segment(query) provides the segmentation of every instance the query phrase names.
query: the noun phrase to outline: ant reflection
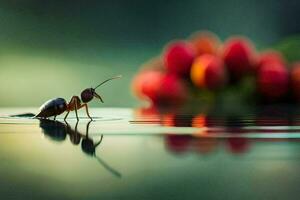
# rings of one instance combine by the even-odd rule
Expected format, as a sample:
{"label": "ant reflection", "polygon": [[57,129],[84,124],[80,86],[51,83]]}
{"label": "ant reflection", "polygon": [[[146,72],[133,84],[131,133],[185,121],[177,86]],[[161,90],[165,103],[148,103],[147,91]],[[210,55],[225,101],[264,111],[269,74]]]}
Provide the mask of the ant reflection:
{"label": "ant reflection", "polygon": [[79,145],[81,142],[81,148],[82,150],[85,154],[94,158],[106,169],[114,175],[121,178],[121,174],[110,166],[103,160],[98,156],[96,154],[96,148],[102,143],[103,139],[103,135],[102,134],[99,140],[100,141],[94,142],[94,140],[89,137],[89,128],[92,121],[89,121],[86,126],[86,133],[84,134],[78,132],[78,125],[79,121],[76,122],[75,127],[73,130],[70,125],[67,122],[63,123],[62,122],[45,119],[39,119],[40,121],[40,127],[45,135],[49,137],[51,139],[57,141],[63,141],[66,139],[67,135],[69,135],[70,140],[73,145]]}

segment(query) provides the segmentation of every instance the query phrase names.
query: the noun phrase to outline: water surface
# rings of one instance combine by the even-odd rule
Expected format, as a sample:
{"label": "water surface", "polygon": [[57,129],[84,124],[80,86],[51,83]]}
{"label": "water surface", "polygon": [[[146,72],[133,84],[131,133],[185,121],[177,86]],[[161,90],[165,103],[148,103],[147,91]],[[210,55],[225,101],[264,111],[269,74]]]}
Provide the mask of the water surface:
{"label": "water surface", "polygon": [[40,120],[23,117],[8,117],[12,114],[32,112],[36,109],[2,109],[0,121],[0,199],[184,199],[296,199],[299,194],[300,174],[300,143],[299,120],[296,115],[286,118],[264,115],[238,116],[211,116],[201,113],[196,114],[184,113],[166,113],[162,114],[148,110],[116,109],[92,109],[91,114],[95,120],[91,122],[80,111],[80,122],[76,123],[75,115],[71,115],[67,123],[62,120],[63,116],[56,121],[48,120]]}

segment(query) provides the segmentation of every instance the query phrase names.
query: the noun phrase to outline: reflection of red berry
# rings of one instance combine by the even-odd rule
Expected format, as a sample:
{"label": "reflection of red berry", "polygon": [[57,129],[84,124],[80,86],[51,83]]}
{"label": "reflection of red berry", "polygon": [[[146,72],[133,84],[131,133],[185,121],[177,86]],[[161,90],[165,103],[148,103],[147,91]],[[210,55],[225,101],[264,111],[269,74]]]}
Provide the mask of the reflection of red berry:
{"label": "reflection of red berry", "polygon": [[163,123],[164,126],[168,126],[181,127],[191,127],[192,125],[193,116],[191,115],[181,115],[169,114],[165,114],[162,119]]}
{"label": "reflection of red berry", "polygon": [[245,75],[250,73],[254,71],[254,67],[253,62],[254,52],[252,46],[252,44],[247,40],[243,38],[232,38],[227,41],[224,45],[222,54],[224,62],[227,68],[229,73],[232,78],[237,80],[244,76]]}
{"label": "reflection of red berry", "polygon": [[192,120],[192,127],[198,128],[202,128],[207,126],[207,119],[205,115],[203,114],[199,114],[195,116],[194,116]]}
{"label": "reflection of red berry", "polygon": [[223,65],[223,62],[216,56],[208,54],[204,54],[196,59],[195,60],[192,66],[191,71],[191,79],[194,84],[195,85],[200,88],[216,89],[220,88],[224,85],[226,77],[225,78],[225,73]]}
{"label": "reflection of red berry", "polygon": [[182,41],[178,41],[172,43],[168,45],[164,53],[164,57],[165,65],[167,69],[170,73],[173,73],[180,76],[188,76],[190,72],[190,68],[194,59],[195,55],[194,49],[193,48],[189,43]]}
{"label": "reflection of red berry", "polygon": [[138,121],[142,121],[143,124],[145,120],[148,121],[150,122],[148,123],[159,124],[161,123],[161,119],[159,111],[156,107],[152,106],[148,107],[146,107],[138,108],[134,110],[134,120],[136,120],[138,124]]}
{"label": "reflection of red berry", "polygon": [[218,145],[218,143],[217,139],[213,138],[200,138],[198,139],[194,139],[194,143],[195,149],[198,153],[202,154],[206,154],[211,153],[215,150]]}
{"label": "reflection of red berry", "polygon": [[296,63],[295,62],[292,66],[291,75],[290,74],[291,80],[291,85],[293,94],[296,99],[296,100],[300,101],[300,62]]}
{"label": "reflection of red berry", "polygon": [[283,97],[287,92],[288,91],[289,77],[287,69],[282,64],[274,62],[270,62],[272,63],[267,63],[260,68],[258,72],[257,79],[257,84],[258,90],[261,94],[264,97],[268,100],[276,100],[279,98]]}
{"label": "reflection of red berry", "polygon": [[228,144],[229,148],[232,153],[242,153],[246,152],[249,148],[249,146],[248,139],[246,138],[229,138],[228,140]]}
{"label": "reflection of red berry", "polygon": [[206,31],[205,32],[201,32],[193,34],[190,40],[192,45],[193,45],[197,56],[199,56],[205,54],[210,54],[217,55],[220,44],[220,41],[218,37],[214,34],[210,32]]}
{"label": "reflection of red berry", "polygon": [[176,135],[168,134],[170,135],[166,135],[165,140],[166,145],[167,149],[175,153],[183,153],[183,152],[188,150],[189,146],[190,143],[192,138],[190,136],[186,135]]}

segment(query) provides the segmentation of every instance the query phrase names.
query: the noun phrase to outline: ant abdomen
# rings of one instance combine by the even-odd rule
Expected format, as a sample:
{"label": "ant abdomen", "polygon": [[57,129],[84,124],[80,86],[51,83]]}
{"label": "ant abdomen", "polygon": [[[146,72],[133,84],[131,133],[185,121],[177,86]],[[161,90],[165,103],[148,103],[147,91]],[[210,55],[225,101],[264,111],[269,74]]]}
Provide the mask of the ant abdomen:
{"label": "ant abdomen", "polygon": [[67,133],[66,129],[65,128],[65,124],[61,123],[61,122],[45,119],[40,119],[40,127],[45,135],[52,139],[52,140],[59,141],[63,141],[66,139]]}
{"label": "ant abdomen", "polygon": [[63,112],[67,110],[67,103],[65,99],[61,98],[54,98],[56,99],[51,99],[46,102],[40,107],[40,111],[35,117],[43,118],[47,118],[53,116],[59,115],[63,113]]}

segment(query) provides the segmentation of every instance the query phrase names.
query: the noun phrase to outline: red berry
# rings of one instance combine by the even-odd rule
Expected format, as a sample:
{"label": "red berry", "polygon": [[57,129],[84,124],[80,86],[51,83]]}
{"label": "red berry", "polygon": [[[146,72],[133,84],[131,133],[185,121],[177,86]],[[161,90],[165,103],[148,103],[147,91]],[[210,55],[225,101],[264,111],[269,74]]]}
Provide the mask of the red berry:
{"label": "red berry", "polygon": [[299,62],[292,64],[291,77],[291,85],[293,94],[296,99],[296,100],[300,101],[300,62]]}
{"label": "red berry", "polygon": [[152,103],[159,105],[179,105],[185,102],[188,96],[188,92],[187,89],[182,80],[173,74],[165,74],[161,80],[159,89],[157,95],[157,100]]}
{"label": "red berry", "polygon": [[220,88],[224,85],[226,78],[223,62],[222,63],[221,59],[216,56],[208,54],[205,54],[195,59],[191,69],[191,79],[194,84],[195,85],[200,88],[216,89]]}
{"label": "red berry", "polygon": [[168,45],[164,53],[164,59],[165,65],[168,71],[177,75],[184,77],[189,75],[191,66],[195,56],[195,53],[193,47],[189,43],[182,41],[178,41],[172,43]]}
{"label": "red berry", "polygon": [[224,45],[222,54],[224,61],[225,64],[232,79],[237,80],[238,80],[247,74],[248,74],[254,71],[254,67],[253,62],[254,51],[252,47],[252,44],[247,39],[241,38],[232,38],[227,41]]}
{"label": "red berry", "polygon": [[132,89],[135,95],[141,99],[147,99],[151,101],[155,105],[178,105],[184,103],[188,96],[187,89],[184,84],[183,81],[176,76],[172,74],[165,74],[164,72],[152,70],[146,70],[138,74],[134,79],[132,83]]}
{"label": "red berry", "polygon": [[282,97],[286,94],[288,90],[289,78],[288,72],[284,65],[278,63],[272,62],[271,63],[267,63],[260,68],[257,75],[257,79],[258,89],[259,91],[262,95],[264,97],[268,100],[276,100]]}
{"label": "red berry", "polygon": [[143,99],[149,99],[152,101],[157,101],[157,96],[162,80],[164,76],[164,73],[160,71],[151,70],[147,70],[141,72],[136,75],[132,82],[132,89],[134,93],[138,98]]}
{"label": "red berry", "polygon": [[286,62],[285,61],[281,54],[282,53],[280,53],[276,51],[270,50],[271,51],[266,51],[261,53],[258,58],[256,65],[256,71],[257,71],[264,65],[268,63],[274,63],[272,62],[278,63],[282,65],[285,65]]}

